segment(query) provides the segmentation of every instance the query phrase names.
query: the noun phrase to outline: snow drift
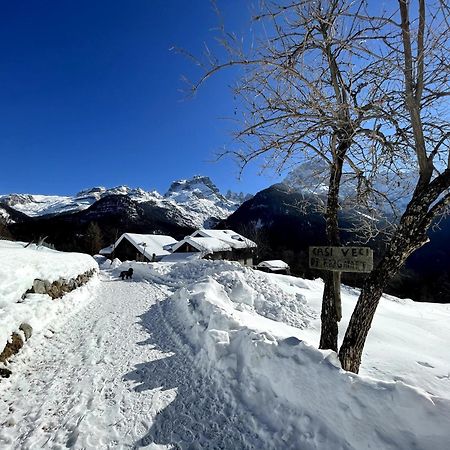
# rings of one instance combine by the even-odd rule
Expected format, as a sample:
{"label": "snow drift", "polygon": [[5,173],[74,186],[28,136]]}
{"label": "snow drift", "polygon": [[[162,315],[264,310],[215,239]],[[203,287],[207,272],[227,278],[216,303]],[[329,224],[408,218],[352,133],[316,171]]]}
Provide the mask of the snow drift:
{"label": "snow drift", "polygon": [[[311,336],[317,336],[319,309],[314,298],[320,293],[322,283],[260,273],[232,263],[213,261],[197,261],[186,264],[154,265],[151,274],[138,267],[138,276],[179,288],[164,305],[168,324],[177,324],[177,332],[194,348],[198,366],[210,372],[224,388],[230,387],[237,399],[273,432],[268,448],[339,449],[381,448],[386,449],[447,449],[450,436],[450,398],[445,374],[441,376],[428,375],[442,382],[439,386],[426,379],[422,383],[418,373],[425,367],[419,363],[431,356],[445,367],[444,345],[431,355],[427,354],[427,346],[411,348],[417,341],[408,342],[425,306],[431,311],[435,306],[443,306],[435,317],[450,316],[447,305],[417,305],[394,298],[384,298],[380,308],[404,310],[403,323],[397,323],[403,333],[403,345],[399,348],[394,341],[393,353],[386,352],[392,330],[386,329],[383,320],[374,324],[376,337],[384,333],[384,342],[371,343],[386,354],[384,365],[379,365],[366,351],[364,364],[372,368],[361,371],[383,376],[384,380],[349,373],[341,370],[335,352],[319,350],[312,345]],[[396,373],[398,360],[412,358],[418,369],[409,379],[418,381],[415,386],[407,384],[407,373]],[[354,303],[356,290],[344,290],[343,300],[348,306]],[[423,388],[433,386],[436,393],[432,394]]]}

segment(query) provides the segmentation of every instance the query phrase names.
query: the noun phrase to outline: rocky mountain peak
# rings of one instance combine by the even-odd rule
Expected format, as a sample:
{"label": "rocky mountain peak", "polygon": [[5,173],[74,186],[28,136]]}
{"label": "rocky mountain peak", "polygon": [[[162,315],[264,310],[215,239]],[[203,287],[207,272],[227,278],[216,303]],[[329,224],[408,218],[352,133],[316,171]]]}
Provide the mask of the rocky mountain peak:
{"label": "rocky mountain peak", "polygon": [[181,194],[185,194],[189,193],[193,194],[199,198],[209,198],[211,195],[223,197],[220,192],[216,185],[213,183],[209,177],[205,176],[196,175],[190,179],[185,179],[174,181],[169,188],[164,197],[176,197]]}
{"label": "rocky mountain peak", "polygon": [[9,206],[13,207],[16,205],[22,205],[34,201],[33,196],[29,194],[11,194],[9,195],[1,196],[0,199],[3,203]]}
{"label": "rocky mountain peak", "polygon": [[97,186],[99,187],[94,187],[83,190],[82,190],[75,195],[76,198],[80,198],[92,196],[99,196],[105,192],[106,188],[102,186]]}
{"label": "rocky mountain peak", "polygon": [[30,217],[49,216],[55,216],[61,214],[69,214],[85,210],[99,202],[102,208],[106,208],[110,214],[116,208],[120,209],[121,203],[109,202],[100,202],[110,197],[124,197],[138,204],[166,211],[176,221],[193,228],[203,226],[211,226],[219,220],[223,219],[235,211],[245,198],[244,194],[235,194],[229,191],[226,196],[222,195],[217,187],[209,177],[197,175],[189,179],[174,181],[165,195],[162,195],[156,191],[149,192],[139,188],[131,188],[125,185],[108,188],[98,186],[82,190],[74,196],[60,196],[17,194],[1,196],[0,203],[10,207]]}
{"label": "rocky mountain peak", "polygon": [[252,198],[254,196],[251,194],[246,194],[242,192],[237,193],[230,190],[229,189],[225,195],[225,198],[233,202],[240,204]]}

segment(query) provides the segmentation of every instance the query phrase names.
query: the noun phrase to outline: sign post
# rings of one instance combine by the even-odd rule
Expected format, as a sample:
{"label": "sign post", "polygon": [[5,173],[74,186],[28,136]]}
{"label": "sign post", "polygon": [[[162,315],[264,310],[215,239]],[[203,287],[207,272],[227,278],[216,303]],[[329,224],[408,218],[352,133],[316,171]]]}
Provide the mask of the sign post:
{"label": "sign post", "polygon": [[343,247],[321,246],[311,246],[309,249],[309,267],[313,269],[333,271],[333,281],[336,294],[336,313],[339,321],[341,320],[342,312],[340,297],[340,272],[349,272],[366,273],[372,271],[373,267],[373,250],[367,247]]}

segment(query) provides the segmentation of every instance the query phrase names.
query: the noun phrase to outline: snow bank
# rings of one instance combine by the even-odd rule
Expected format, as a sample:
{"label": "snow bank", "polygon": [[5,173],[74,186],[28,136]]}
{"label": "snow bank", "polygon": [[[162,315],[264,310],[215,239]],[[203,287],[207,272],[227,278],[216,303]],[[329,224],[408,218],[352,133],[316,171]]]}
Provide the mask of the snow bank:
{"label": "snow bank", "polygon": [[[308,296],[298,293],[310,291],[312,297],[317,294],[317,283],[255,272],[232,263],[216,261],[199,261],[185,264],[142,266],[137,270],[138,276],[156,281],[158,277],[170,285],[178,288],[166,304],[168,319],[182,328],[178,330],[196,351],[197,363],[217,378],[218,382],[231,387],[235,394],[255,416],[264,422],[273,432],[272,448],[299,448],[310,449],[327,448],[358,449],[362,448],[405,449],[417,448],[430,449],[447,449],[450,436],[450,399],[432,395],[421,388],[408,385],[401,381],[383,381],[342,371],[334,352],[318,350],[306,341],[318,320],[319,311],[310,304]],[[404,347],[396,350],[409,352],[407,329],[403,327]],[[406,306],[400,302],[389,302],[389,308]],[[349,302],[353,297],[344,293],[344,301]],[[394,356],[387,354],[385,360]]]}
{"label": "snow bank", "polygon": [[85,254],[60,252],[43,247],[38,248],[34,245],[24,248],[24,243],[6,241],[0,240],[0,351],[4,348],[12,333],[18,330],[21,323],[25,322],[31,325],[34,331],[38,331],[44,328],[52,319],[58,308],[53,306],[57,304],[48,295],[30,294],[22,299],[23,294],[32,287],[35,279],[45,280],[51,282],[61,279],[70,280],[92,269],[99,269],[96,261],[90,256]]}
{"label": "snow bank", "polygon": [[97,269],[98,265],[92,257],[86,254],[76,253],[68,253],[60,252],[43,247],[37,248],[34,244],[25,249],[23,243],[0,240],[0,308],[12,303],[16,303],[27,290],[31,288],[35,279],[40,279],[52,282],[60,278],[68,280],[92,269]]}
{"label": "snow bank", "polygon": [[[284,291],[277,283],[270,280],[263,272],[255,271],[236,262],[215,260],[194,260],[188,262],[184,261],[180,263],[140,263],[128,261],[112,267],[116,276],[122,271],[132,266],[134,270],[133,278],[137,281],[148,280],[175,288],[180,288],[189,284],[198,282],[208,277],[218,281],[243,309],[246,305],[262,317],[272,319],[302,329],[309,327],[312,319],[318,319],[318,313],[311,309],[307,304],[305,296],[299,293],[291,294]],[[299,282],[303,287],[308,285]]]}

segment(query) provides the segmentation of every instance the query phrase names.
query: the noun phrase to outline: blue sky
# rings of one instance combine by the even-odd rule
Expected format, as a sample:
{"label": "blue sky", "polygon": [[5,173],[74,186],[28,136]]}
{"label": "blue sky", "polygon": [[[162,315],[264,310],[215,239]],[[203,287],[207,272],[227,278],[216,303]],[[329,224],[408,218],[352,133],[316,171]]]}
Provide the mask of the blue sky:
{"label": "blue sky", "polygon": [[[181,80],[183,75],[193,78],[198,74],[194,65],[171,48],[177,45],[199,55],[205,42],[212,43],[217,20],[208,0],[134,0],[130,2],[113,0],[39,1],[1,1],[0,28],[0,146],[1,164],[0,193],[21,192],[52,194],[72,194],[84,188],[99,185],[110,187],[122,184],[165,192],[172,180],[200,174],[209,175],[220,188],[253,193],[280,179],[275,177],[257,177],[258,167],[250,167],[238,182],[236,164],[230,160],[211,164],[215,151],[231,143],[231,125],[221,118],[231,116],[234,105],[229,86],[233,79],[231,73],[219,75],[207,83],[195,98],[189,100],[181,91],[185,86]],[[249,15],[246,1],[238,0],[223,0],[219,2],[227,22],[236,31],[245,29]]]}

